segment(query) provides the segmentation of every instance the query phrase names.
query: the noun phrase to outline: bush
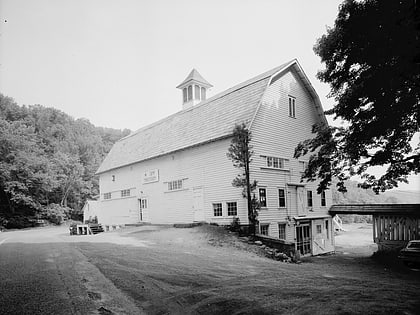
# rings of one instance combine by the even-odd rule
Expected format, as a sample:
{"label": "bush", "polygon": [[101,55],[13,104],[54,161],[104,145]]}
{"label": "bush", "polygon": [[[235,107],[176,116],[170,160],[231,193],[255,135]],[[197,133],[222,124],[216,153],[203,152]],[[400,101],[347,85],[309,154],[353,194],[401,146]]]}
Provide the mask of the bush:
{"label": "bush", "polygon": [[3,221],[7,224],[3,225],[8,229],[20,229],[22,228],[35,227],[34,220],[27,217],[21,216],[13,216]]}
{"label": "bush", "polygon": [[233,232],[238,232],[240,229],[241,228],[240,223],[240,219],[238,217],[234,217],[229,227],[229,230]]}
{"label": "bush", "polygon": [[54,224],[59,225],[66,219],[69,218],[69,213],[70,215],[71,210],[70,208],[61,206],[57,204],[51,204],[42,210],[41,215],[42,218],[45,219]]}

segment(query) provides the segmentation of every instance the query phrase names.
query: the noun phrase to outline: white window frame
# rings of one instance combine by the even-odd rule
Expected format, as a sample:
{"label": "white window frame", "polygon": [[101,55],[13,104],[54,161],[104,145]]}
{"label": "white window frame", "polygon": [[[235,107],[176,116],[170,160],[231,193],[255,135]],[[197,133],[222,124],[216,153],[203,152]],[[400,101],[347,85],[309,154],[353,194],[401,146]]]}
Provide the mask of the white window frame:
{"label": "white window frame", "polygon": [[129,189],[124,189],[120,191],[121,197],[122,198],[126,197],[130,197],[131,195],[131,190]]}
{"label": "white window frame", "polygon": [[[287,193],[285,188],[278,188],[278,207],[284,209],[282,208],[287,208]],[[284,205],[283,207],[280,203],[280,191],[281,189],[284,193],[284,197],[283,195],[284,201]]]}
{"label": "white window frame", "polygon": [[298,161],[299,163],[299,171],[302,173],[304,173],[307,167],[308,163],[305,161]]}
{"label": "white window frame", "polygon": [[[268,223],[260,223],[259,226],[259,234],[262,235],[269,236],[269,228],[270,224]],[[263,234],[262,231],[262,227],[264,227],[262,226],[267,227],[267,234]]]}
{"label": "white window frame", "polygon": [[175,180],[167,182],[167,190],[170,191],[177,191],[182,190],[184,185],[183,184],[183,180],[181,179],[177,179],[179,180]]}
{"label": "white window frame", "polygon": [[327,205],[326,198],[326,194],[324,189],[321,193],[321,207],[326,207]]}
{"label": "white window frame", "polygon": [[316,227],[316,233],[318,234],[322,234],[322,224],[317,224]]}
{"label": "white window frame", "polygon": [[[307,190],[306,193],[306,199],[307,203],[306,201],[307,208],[312,209],[313,207],[313,194],[312,190]],[[309,200],[310,202],[312,204],[309,204]]]}
{"label": "white window frame", "polygon": [[[228,201],[227,203],[226,201],[226,206],[227,216],[237,216],[238,214],[238,205],[236,201]],[[235,204],[235,208],[236,212],[235,214],[229,214],[229,204]]]}
{"label": "white window frame", "polygon": [[[258,187],[258,200],[260,204],[261,208],[267,208],[268,204],[267,195],[267,188],[265,187]],[[265,201],[264,199],[265,205],[262,205],[261,198],[262,197],[261,194],[261,190],[264,190],[264,195]]]}
{"label": "white window frame", "polygon": [[[286,240],[287,234],[287,223],[283,222],[279,222],[278,225],[279,235],[279,239],[284,240]],[[284,226],[284,238],[281,237],[280,232],[280,226]]]}
{"label": "white window frame", "polygon": [[148,202],[147,198],[142,198],[141,201],[141,208],[143,209],[147,209],[148,207]]}
{"label": "white window frame", "polygon": [[[213,216],[216,217],[222,217],[223,215],[223,203],[219,202],[214,202],[216,203],[212,203],[213,209]],[[220,215],[216,215],[216,210],[220,210]],[[219,206],[220,204],[220,209],[216,209],[215,205],[216,206]]]}
{"label": "white window frame", "polygon": [[296,98],[292,96],[289,95],[288,97],[289,111],[289,117],[294,118],[296,118]]}
{"label": "white window frame", "polygon": [[200,98],[201,96],[200,95],[201,89],[199,85],[194,85],[194,98],[195,100],[199,100],[202,98]]}
{"label": "white window frame", "polygon": [[287,170],[286,165],[288,159],[283,158],[279,157],[269,156],[262,156],[265,160],[265,168],[280,170]]}

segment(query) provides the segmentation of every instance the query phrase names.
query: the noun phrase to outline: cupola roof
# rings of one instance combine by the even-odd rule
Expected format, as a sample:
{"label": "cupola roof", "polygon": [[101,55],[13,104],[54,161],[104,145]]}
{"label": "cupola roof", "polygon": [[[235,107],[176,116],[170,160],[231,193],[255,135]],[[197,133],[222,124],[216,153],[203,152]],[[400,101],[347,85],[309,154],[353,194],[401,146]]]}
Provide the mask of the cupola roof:
{"label": "cupola roof", "polygon": [[198,84],[207,88],[214,86],[212,85],[208,82],[208,81],[204,79],[200,73],[194,68],[182,83],[181,83],[175,88],[181,88],[189,84],[190,83],[198,83]]}

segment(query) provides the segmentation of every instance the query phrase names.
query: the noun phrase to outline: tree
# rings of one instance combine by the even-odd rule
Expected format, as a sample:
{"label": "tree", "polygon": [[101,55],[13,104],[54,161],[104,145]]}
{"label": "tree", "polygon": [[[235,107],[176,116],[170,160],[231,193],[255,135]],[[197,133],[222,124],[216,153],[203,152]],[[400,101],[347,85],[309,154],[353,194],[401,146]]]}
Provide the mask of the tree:
{"label": "tree", "polygon": [[255,191],[257,184],[255,180],[251,182],[250,177],[250,164],[252,160],[253,152],[251,144],[251,134],[244,123],[235,125],[233,131],[233,136],[230,147],[228,149],[227,157],[232,161],[234,166],[242,170],[242,173],[240,174],[233,180],[232,185],[243,189],[242,193],[243,197],[247,199],[248,217],[250,225],[250,233],[255,234],[255,225],[256,227],[259,204],[253,192]]}
{"label": "tree", "polygon": [[[325,65],[325,69],[318,72],[317,77],[322,81],[330,84],[331,90],[329,97],[334,97],[336,104],[326,114],[343,121],[342,127],[333,127],[320,124],[313,126],[314,138],[300,142],[295,150],[295,158],[311,152],[309,164],[303,177],[309,180],[321,179],[318,191],[326,189],[331,183],[334,177],[338,178],[339,191],[345,191],[344,181],[355,174],[363,179],[362,188],[371,188],[377,193],[397,186],[401,182],[407,182],[407,175],[418,173],[420,168],[420,148],[418,135],[420,112],[420,24],[419,4],[415,0],[393,1],[367,0],[363,1],[347,0],[341,5],[333,28],[329,28],[314,46],[314,51]],[[377,179],[369,168],[378,166],[386,167],[386,172]]]}
{"label": "tree", "polygon": [[47,108],[40,105],[22,106],[17,105],[12,98],[0,95],[0,218],[23,217],[46,213],[57,216],[70,211],[77,211],[81,209],[86,199],[98,195],[99,191],[98,178],[95,173],[103,159],[115,141],[128,134],[129,130],[122,131],[109,128],[94,127],[87,119],[75,119],[61,111],[53,108]]}

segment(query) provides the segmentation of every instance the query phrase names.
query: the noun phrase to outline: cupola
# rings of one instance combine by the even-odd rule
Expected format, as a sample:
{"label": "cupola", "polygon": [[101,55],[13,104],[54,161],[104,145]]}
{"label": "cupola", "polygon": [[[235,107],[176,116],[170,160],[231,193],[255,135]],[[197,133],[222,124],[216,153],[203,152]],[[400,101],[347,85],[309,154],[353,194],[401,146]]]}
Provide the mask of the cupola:
{"label": "cupola", "polygon": [[197,104],[206,99],[207,91],[212,85],[208,81],[204,79],[196,69],[193,69],[184,81],[176,87],[182,90],[183,109],[189,108]]}

